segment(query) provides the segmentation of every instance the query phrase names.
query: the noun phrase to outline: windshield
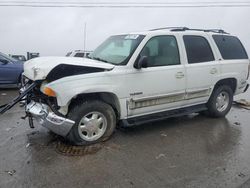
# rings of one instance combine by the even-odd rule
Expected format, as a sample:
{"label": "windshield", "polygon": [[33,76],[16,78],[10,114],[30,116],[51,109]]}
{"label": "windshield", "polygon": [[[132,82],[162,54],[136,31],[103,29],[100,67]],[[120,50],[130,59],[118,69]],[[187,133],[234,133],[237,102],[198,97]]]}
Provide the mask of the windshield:
{"label": "windshield", "polygon": [[16,62],[17,60],[13,58],[11,58],[11,57],[0,52],[0,58],[3,59],[13,62]]}
{"label": "windshield", "polygon": [[136,35],[132,34],[134,35],[123,35],[111,36],[98,47],[97,47],[95,51],[89,55],[89,58],[94,59],[108,63],[110,63],[116,65],[126,65],[128,62],[130,58],[144,37],[143,35]]}

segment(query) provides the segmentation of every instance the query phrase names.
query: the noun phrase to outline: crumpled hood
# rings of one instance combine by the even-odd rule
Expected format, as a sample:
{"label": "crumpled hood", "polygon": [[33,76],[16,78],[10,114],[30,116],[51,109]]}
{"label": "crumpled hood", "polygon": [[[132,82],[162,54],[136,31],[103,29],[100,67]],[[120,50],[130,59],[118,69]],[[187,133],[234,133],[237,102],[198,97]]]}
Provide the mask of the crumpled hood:
{"label": "crumpled hood", "polygon": [[28,78],[32,80],[42,80],[46,79],[47,75],[56,67],[61,64],[67,65],[88,67],[97,68],[101,68],[106,70],[110,70],[114,68],[114,65],[106,63],[101,62],[96,60],[86,58],[66,57],[38,57],[40,58],[35,58],[25,62],[24,65],[24,72],[23,74]]}

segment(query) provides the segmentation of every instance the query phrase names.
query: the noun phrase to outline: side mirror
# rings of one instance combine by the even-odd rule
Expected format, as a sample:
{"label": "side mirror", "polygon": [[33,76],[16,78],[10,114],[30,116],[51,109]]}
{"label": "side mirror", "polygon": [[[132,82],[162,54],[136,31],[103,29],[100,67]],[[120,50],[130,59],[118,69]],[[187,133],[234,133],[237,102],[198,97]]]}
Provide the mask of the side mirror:
{"label": "side mirror", "polygon": [[143,56],[141,57],[140,57],[136,64],[133,66],[137,69],[146,68],[148,67],[148,57],[147,56]]}
{"label": "side mirror", "polygon": [[5,59],[0,59],[0,62],[4,65],[9,63],[9,61]]}

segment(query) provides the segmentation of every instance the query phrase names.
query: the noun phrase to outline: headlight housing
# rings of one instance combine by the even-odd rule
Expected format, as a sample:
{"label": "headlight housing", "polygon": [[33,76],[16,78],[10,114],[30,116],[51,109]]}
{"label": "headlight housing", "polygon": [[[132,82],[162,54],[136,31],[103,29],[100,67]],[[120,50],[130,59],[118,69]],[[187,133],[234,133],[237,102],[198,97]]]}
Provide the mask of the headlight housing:
{"label": "headlight housing", "polygon": [[48,87],[45,86],[43,90],[43,93],[48,96],[52,97],[56,97],[56,92],[52,89]]}

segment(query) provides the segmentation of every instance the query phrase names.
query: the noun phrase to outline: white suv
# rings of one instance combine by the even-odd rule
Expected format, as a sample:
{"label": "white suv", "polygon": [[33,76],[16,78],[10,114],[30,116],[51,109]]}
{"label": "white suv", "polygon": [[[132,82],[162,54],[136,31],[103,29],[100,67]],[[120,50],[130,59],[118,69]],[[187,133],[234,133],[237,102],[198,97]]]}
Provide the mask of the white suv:
{"label": "white suv", "polygon": [[36,118],[41,124],[54,132],[65,137],[74,143],[80,145],[90,144],[105,140],[110,137],[117,125],[130,126],[195,112],[204,112],[213,117],[221,117],[226,115],[232,106],[233,96],[246,91],[248,87],[247,81],[249,74],[249,61],[246,51],[238,38],[220,30],[208,30],[190,29],[185,28],[162,28],[144,32],[140,32],[111,36],[92,53],[89,58],[43,57],[27,61],[24,66],[24,76],[28,79],[26,89],[27,93],[26,102],[27,100],[26,111],[31,123],[32,118]]}

